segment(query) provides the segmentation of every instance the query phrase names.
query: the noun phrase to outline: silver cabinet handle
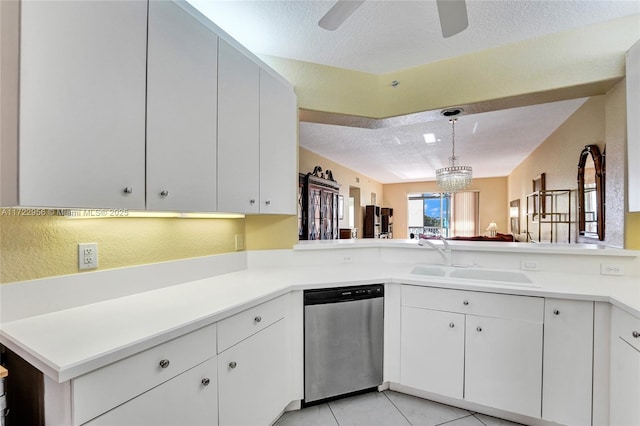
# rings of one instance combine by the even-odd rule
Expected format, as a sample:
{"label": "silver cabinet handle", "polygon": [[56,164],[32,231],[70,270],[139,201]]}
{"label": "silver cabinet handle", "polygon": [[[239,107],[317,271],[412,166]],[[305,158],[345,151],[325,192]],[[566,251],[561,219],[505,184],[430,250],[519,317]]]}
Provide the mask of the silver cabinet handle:
{"label": "silver cabinet handle", "polygon": [[559,315],[560,311],[556,309],[554,309],[553,312],[554,315]]}
{"label": "silver cabinet handle", "polygon": [[482,330],[483,329],[479,326],[476,328],[477,332],[481,332]]}
{"label": "silver cabinet handle", "polygon": [[228,365],[231,369],[235,369],[237,367],[237,363],[234,361],[230,362]]}
{"label": "silver cabinet handle", "polygon": [[452,321],[449,325],[450,328],[454,328],[455,326],[455,325]]}
{"label": "silver cabinet handle", "polygon": [[160,196],[163,197],[163,198],[168,196],[169,195],[169,191],[168,190],[164,190],[160,192]]}
{"label": "silver cabinet handle", "polygon": [[131,194],[133,191],[132,187],[126,187],[123,189],[123,193],[127,194]]}
{"label": "silver cabinet handle", "polygon": [[257,316],[254,318],[254,322],[259,323],[260,323],[262,319],[261,316]]}
{"label": "silver cabinet handle", "polygon": [[256,200],[254,199],[252,199],[249,201],[251,205],[254,205],[256,202]]}
{"label": "silver cabinet handle", "polygon": [[210,379],[208,378],[204,378],[201,380],[201,384],[206,387],[207,386],[210,384]]}
{"label": "silver cabinet handle", "polygon": [[159,366],[164,369],[165,368],[166,368],[170,365],[170,361],[168,359],[164,359],[159,362]]}
{"label": "silver cabinet handle", "polygon": [[633,330],[632,335],[635,338],[639,338],[640,336],[640,332],[636,331],[634,331]]}
{"label": "silver cabinet handle", "polygon": [[463,303],[463,305],[468,306],[466,305],[470,305],[469,304],[468,300],[464,300]]}
{"label": "silver cabinet handle", "polygon": [[268,206],[272,203],[270,202],[272,201],[268,200],[264,202],[266,203],[265,204]]}

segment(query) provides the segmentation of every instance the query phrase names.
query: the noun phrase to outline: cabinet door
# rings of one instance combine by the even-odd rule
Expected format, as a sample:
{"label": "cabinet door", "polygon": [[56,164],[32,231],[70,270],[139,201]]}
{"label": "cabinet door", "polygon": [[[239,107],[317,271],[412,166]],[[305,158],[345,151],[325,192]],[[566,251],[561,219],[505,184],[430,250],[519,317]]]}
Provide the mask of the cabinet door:
{"label": "cabinet door", "polygon": [[286,320],[281,320],[218,355],[219,397],[219,420],[221,425],[266,425],[272,422],[290,401],[290,367],[287,363],[286,336]]}
{"label": "cabinet door", "polygon": [[209,426],[218,424],[217,396],[217,360],[215,357],[203,363],[96,418],[85,424],[93,426],[103,425],[114,426],[124,426],[133,425],[142,426],[205,425]]}
{"label": "cabinet door", "polygon": [[147,97],[147,208],[153,210],[216,211],[216,166],[217,86],[217,35],[175,3],[167,1],[151,1],[149,5],[149,23]]}
{"label": "cabinet door", "polygon": [[534,417],[541,417],[542,367],[542,345],[543,325],[539,323],[466,315],[465,387],[464,392],[466,400],[488,406]]}
{"label": "cabinet door", "polygon": [[640,333],[640,320],[629,315],[614,307],[612,313],[611,352],[610,411],[610,425],[615,426],[635,426],[640,424],[640,337],[632,332]]}
{"label": "cabinet door", "polygon": [[218,210],[228,212],[255,213],[259,212],[259,66],[241,52],[220,38],[219,42],[218,75]]}
{"label": "cabinet door", "polygon": [[544,419],[567,425],[591,425],[593,373],[593,302],[555,299],[545,299],[544,331],[543,394],[542,415]]}
{"label": "cabinet door", "polygon": [[147,3],[137,1],[27,1],[21,3],[19,203],[24,206],[89,207],[145,209],[145,103]]}
{"label": "cabinet door", "polygon": [[267,213],[290,214],[296,214],[297,162],[297,106],[295,94],[292,87],[279,80],[261,68],[260,73],[260,212]]}
{"label": "cabinet door", "polygon": [[416,308],[408,307],[403,307],[401,318],[401,362],[400,366],[401,384],[422,390],[462,399],[463,395],[464,367],[464,315],[460,314]]}

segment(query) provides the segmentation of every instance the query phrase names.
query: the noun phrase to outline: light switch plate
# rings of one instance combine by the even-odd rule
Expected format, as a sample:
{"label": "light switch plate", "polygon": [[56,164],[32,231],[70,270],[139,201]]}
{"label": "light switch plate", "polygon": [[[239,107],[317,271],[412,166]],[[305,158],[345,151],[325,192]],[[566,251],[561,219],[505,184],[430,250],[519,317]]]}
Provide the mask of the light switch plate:
{"label": "light switch plate", "polygon": [[78,268],[82,270],[85,269],[94,269],[98,267],[98,250],[97,243],[78,243]]}

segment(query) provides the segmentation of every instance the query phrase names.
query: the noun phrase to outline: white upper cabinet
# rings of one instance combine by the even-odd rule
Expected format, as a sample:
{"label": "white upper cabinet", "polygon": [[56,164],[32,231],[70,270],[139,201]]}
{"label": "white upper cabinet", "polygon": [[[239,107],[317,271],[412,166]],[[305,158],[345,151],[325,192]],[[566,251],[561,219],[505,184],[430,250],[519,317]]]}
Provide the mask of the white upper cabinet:
{"label": "white upper cabinet", "polygon": [[297,103],[295,94],[291,86],[284,83],[261,68],[260,73],[260,207],[260,213],[296,214],[297,207]]}
{"label": "white upper cabinet", "polygon": [[175,3],[166,1],[151,1],[149,5],[147,81],[147,145],[146,149],[147,209],[152,210],[216,211],[216,134],[217,112],[217,35]]}
{"label": "white upper cabinet", "polygon": [[19,150],[18,203],[23,206],[88,207],[101,207],[145,209],[145,99],[147,2],[129,1],[82,2],[78,1],[27,1],[21,3],[20,54]]}
{"label": "white upper cabinet", "polygon": [[218,75],[218,207],[219,211],[250,213],[259,213],[259,169],[260,165],[259,144],[260,125],[259,116],[259,99],[260,71],[259,66],[248,57],[221,38],[219,42]]}

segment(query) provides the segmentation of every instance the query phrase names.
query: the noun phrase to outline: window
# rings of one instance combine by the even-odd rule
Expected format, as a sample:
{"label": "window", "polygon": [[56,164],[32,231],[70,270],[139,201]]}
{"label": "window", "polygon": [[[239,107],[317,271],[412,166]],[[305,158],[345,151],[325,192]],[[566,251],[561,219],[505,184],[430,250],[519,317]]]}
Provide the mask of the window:
{"label": "window", "polygon": [[442,237],[447,238],[458,236],[473,236],[479,234],[479,191],[462,191],[454,193],[428,193],[408,196],[408,233],[415,236],[422,235],[432,238]]}

